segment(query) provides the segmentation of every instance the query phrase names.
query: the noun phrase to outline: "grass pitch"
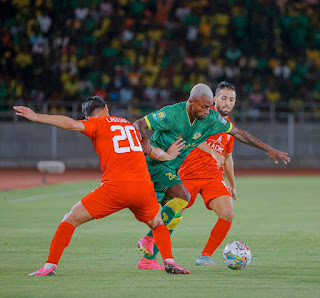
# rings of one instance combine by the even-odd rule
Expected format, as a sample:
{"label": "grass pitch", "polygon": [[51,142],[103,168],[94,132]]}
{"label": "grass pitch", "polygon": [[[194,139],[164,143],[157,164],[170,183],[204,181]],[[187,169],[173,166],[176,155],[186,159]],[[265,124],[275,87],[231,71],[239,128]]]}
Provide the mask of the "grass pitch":
{"label": "grass pitch", "polygon": [[[136,241],[148,231],[147,226],[136,221],[130,211],[125,210],[104,219],[90,222],[79,227],[62,257],[55,277],[29,277],[28,274],[39,268],[46,260],[51,240],[61,219],[80,198],[93,189],[98,186],[99,182],[77,183],[20,190],[0,193],[0,297],[7,297],[59,297],[96,297],[100,296],[119,297],[273,297],[320,297],[320,227],[319,220],[320,208],[318,191],[319,177],[238,177],[237,184],[239,201],[235,203],[235,217],[231,230],[223,243],[212,256],[221,267],[209,268],[195,266],[195,261],[205,244],[211,230],[217,219],[213,212],[206,210],[200,196],[192,208],[184,213],[183,220],[172,236],[173,252],[177,262],[191,271],[191,275],[169,275],[161,271],[141,271],[136,268],[141,255],[136,246]],[[252,261],[249,267],[240,271],[234,271],[227,268],[222,262],[222,251],[225,245],[234,240],[244,241],[251,247]]]}

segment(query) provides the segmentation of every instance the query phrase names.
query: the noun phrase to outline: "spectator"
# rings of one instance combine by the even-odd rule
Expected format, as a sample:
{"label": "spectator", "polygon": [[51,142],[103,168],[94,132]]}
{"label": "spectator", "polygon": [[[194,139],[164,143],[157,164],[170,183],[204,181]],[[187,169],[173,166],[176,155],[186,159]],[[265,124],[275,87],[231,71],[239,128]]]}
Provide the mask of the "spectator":
{"label": "spectator", "polygon": [[238,48],[233,44],[232,45],[228,47],[225,53],[225,56],[227,60],[231,62],[239,60],[239,57],[240,59],[242,53],[240,49]]}
{"label": "spectator", "polygon": [[43,14],[39,14],[37,17],[37,19],[39,23],[41,32],[45,34],[47,34],[51,26],[52,22],[52,20],[50,16],[49,17],[45,11]]}
{"label": "spectator", "polygon": [[[318,1],[246,1],[240,0],[218,1],[182,1],[166,0],[94,1],[87,7],[83,1],[14,1],[2,2],[5,19],[1,20],[1,61],[0,92],[1,100],[33,100],[43,102],[58,96],[61,101],[82,99],[94,92],[102,92],[107,99],[117,103],[152,101],[166,102],[183,99],[186,91],[191,85],[202,81],[214,86],[218,80],[226,78],[241,86],[251,86],[244,89],[242,102],[256,103],[255,109],[262,109],[259,102],[277,102],[293,98],[295,92],[300,91],[299,98],[307,97],[309,102],[320,100],[318,83],[320,64],[320,33]],[[255,90],[255,81],[267,82]],[[305,82],[311,83],[308,89],[302,88]],[[258,115],[257,111],[253,111],[251,115]]]}

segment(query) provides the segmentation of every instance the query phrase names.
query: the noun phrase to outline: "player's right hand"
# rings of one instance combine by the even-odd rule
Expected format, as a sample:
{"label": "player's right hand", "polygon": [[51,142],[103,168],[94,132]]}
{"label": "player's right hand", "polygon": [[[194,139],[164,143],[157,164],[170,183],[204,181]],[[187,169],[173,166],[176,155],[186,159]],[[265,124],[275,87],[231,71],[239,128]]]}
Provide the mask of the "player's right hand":
{"label": "player's right hand", "polygon": [[229,186],[229,190],[231,194],[233,199],[236,200],[238,200],[236,190],[236,188],[234,187]]}
{"label": "player's right hand", "polygon": [[37,119],[37,113],[36,113],[31,109],[29,107],[21,106],[13,106],[13,109],[17,111],[16,114],[16,115],[24,117],[29,120],[34,121],[38,120]]}
{"label": "player's right hand", "polygon": [[143,149],[144,154],[147,155],[151,153],[152,149],[150,141],[150,139],[146,137],[144,139],[144,136],[141,140],[141,144]]}
{"label": "player's right hand", "polygon": [[167,153],[171,158],[171,160],[175,159],[181,152],[181,151],[185,146],[186,141],[181,138],[180,138],[176,141],[168,148]]}
{"label": "player's right hand", "polygon": [[276,163],[274,164],[278,164],[278,159],[279,159],[285,164],[289,163],[290,161],[290,156],[289,158],[288,153],[277,150],[271,147],[270,148],[267,152],[268,155],[270,159],[271,159]]}

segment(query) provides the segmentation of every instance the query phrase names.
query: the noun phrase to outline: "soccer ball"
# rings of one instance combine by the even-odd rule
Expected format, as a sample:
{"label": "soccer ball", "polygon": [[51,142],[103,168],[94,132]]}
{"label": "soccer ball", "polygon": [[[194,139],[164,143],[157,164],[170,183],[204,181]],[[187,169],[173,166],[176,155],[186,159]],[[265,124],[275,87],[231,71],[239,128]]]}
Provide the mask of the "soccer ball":
{"label": "soccer ball", "polygon": [[251,254],[249,246],[247,245],[243,242],[237,241],[233,241],[226,246],[223,252],[223,259],[225,264],[231,269],[236,270],[240,270],[245,268],[250,264],[251,260]]}

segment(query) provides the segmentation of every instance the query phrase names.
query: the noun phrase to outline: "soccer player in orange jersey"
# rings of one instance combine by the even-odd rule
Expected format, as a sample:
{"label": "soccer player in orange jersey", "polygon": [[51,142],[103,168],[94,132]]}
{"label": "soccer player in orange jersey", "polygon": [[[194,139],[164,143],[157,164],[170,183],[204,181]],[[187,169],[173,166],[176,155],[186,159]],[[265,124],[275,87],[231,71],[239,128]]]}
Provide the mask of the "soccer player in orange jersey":
{"label": "soccer player in orange jersey", "polygon": [[[187,157],[179,170],[179,174],[183,183],[191,194],[191,198],[186,208],[188,208],[192,206],[198,194],[201,194],[207,209],[215,211],[219,218],[212,230],[206,245],[197,260],[195,265],[202,266],[214,266],[216,265],[211,256],[225,238],[230,228],[234,214],[233,205],[233,199],[237,201],[236,186],[234,172],[234,165],[232,155],[234,141],[234,137],[225,133],[210,136],[206,142],[217,152],[225,157],[225,161],[222,167],[218,168],[215,160],[212,156],[205,152],[196,148]],[[215,104],[214,108],[221,116],[230,121],[229,116],[235,105],[236,101],[236,94],[234,85],[223,81],[216,88],[214,100]],[[224,172],[229,182],[229,188],[224,179]]]}
{"label": "soccer player in orange jersey", "polygon": [[[102,172],[102,184],[96,189],[87,195],[74,205],[69,213],[67,213],[58,227],[52,241],[47,262],[44,266],[29,275],[36,276],[49,276],[56,275],[56,269],[63,251],[68,246],[76,227],[91,220],[102,218],[128,207],[138,220],[145,223],[153,230],[154,240],[160,250],[165,268],[168,273],[179,274],[189,274],[190,272],[175,263],[172,256],[170,235],[168,229],[163,223],[153,186],[139,138],[139,134],[135,127],[124,118],[109,116],[108,108],[104,100],[97,96],[90,98],[81,105],[87,120],[77,121],[66,116],[39,114],[27,107],[21,106],[14,106],[17,115],[22,116],[32,121],[48,124],[68,130],[78,131],[90,137],[100,160],[100,164]],[[157,148],[152,147],[151,157],[161,160],[170,160],[178,155],[183,145],[176,143],[176,148],[169,154]],[[144,253],[148,253],[148,247],[139,247]]]}

